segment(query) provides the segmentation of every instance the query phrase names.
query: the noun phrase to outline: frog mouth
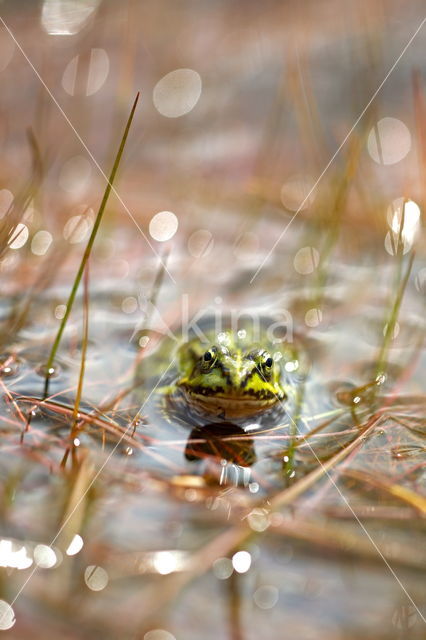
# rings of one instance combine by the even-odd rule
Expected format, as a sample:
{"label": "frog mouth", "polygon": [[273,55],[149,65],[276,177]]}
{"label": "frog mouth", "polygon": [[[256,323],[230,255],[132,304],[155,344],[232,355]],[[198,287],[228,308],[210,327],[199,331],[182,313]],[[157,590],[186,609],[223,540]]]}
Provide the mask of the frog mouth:
{"label": "frog mouth", "polygon": [[200,394],[192,391],[185,390],[185,394],[189,402],[193,403],[206,413],[217,415],[222,415],[227,418],[232,418],[248,416],[263,412],[268,408],[279,402],[280,398],[276,395],[271,395],[267,397],[261,398],[250,396],[246,394],[232,396],[219,394],[211,395]]}

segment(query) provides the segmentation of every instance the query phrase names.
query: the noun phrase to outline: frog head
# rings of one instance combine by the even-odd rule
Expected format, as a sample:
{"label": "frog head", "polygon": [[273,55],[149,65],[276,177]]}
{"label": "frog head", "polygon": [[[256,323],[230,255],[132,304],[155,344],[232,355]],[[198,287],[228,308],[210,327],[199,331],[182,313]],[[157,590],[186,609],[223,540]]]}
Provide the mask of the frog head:
{"label": "frog head", "polygon": [[252,349],[246,352],[240,349],[231,349],[222,345],[212,345],[200,356],[194,359],[191,367],[187,368],[185,376],[178,381],[178,385],[183,391],[188,401],[209,414],[221,415],[226,418],[235,418],[253,415],[264,411],[275,404],[285,399],[286,395],[280,382],[281,372],[279,366],[265,349],[261,348]]}

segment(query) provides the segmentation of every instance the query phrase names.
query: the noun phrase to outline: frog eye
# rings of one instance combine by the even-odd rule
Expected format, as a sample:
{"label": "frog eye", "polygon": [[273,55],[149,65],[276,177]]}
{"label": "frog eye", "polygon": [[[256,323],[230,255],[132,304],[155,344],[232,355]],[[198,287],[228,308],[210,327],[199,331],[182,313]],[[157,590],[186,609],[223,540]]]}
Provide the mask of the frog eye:
{"label": "frog eye", "polygon": [[212,347],[212,348],[205,352],[202,357],[201,359],[202,367],[207,369],[213,366],[216,360],[217,356],[217,349],[216,347]]}
{"label": "frog eye", "polygon": [[261,376],[268,380],[271,377],[273,364],[273,359],[269,353],[265,351],[258,353],[255,359],[257,367]]}
{"label": "frog eye", "polygon": [[268,352],[264,351],[264,352],[260,354],[259,363],[260,366],[262,370],[269,373],[273,365],[273,360],[271,356]]}

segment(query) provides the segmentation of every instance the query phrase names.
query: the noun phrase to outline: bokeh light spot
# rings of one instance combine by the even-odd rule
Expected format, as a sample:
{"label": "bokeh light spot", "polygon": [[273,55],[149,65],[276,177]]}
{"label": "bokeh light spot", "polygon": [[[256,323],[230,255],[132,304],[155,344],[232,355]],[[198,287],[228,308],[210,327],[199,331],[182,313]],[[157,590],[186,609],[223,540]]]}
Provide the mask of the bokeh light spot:
{"label": "bokeh light spot", "polygon": [[88,236],[92,229],[93,221],[91,214],[82,214],[80,215],[72,216],[66,223],[63,230],[63,237],[71,243],[69,244],[76,244],[85,240]]}
{"label": "bokeh light spot", "polygon": [[41,23],[46,32],[50,35],[58,35],[67,36],[76,34],[86,25],[89,19],[100,3],[100,0],[44,0],[42,10]]}
{"label": "bokeh light spot", "polygon": [[214,242],[213,237],[210,231],[203,229],[199,229],[191,234],[188,240],[188,250],[191,255],[196,258],[205,257],[212,251]]}
{"label": "bokeh light spot", "polygon": [[[391,340],[395,339],[398,335],[400,331],[400,326],[398,322],[395,322],[394,327],[393,325],[392,333],[390,337]],[[387,322],[383,328],[383,335],[386,336],[389,330],[389,326]]]}
{"label": "bokeh light spot", "polygon": [[232,560],[232,564],[236,572],[243,573],[247,572],[250,568],[252,559],[250,553],[246,551],[238,551],[233,555]]}
{"label": "bokeh light spot", "polygon": [[[399,238],[399,233],[395,233],[394,231],[388,231],[385,237],[384,243],[385,249],[389,255],[394,256],[402,249],[402,253],[405,255],[412,248],[412,243],[404,237]],[[399,241],[401,246],[399,248],[398,246]]]}
{"label": "bokeh light spot", "polygon": [[[93,48],[90,53],[88,64],[80,60],[80,56],[76,56],[70,60],[65,69],[62,78],[62,85],[64,89],[69,95],[74,96],[77,92],[77,87],[84,86],[84,95],[90,96],[98,92],[104,84],[109,74],[110,64],[107,52],[103,49],[97,48]],[[83,72],[85,75],[82,82],[77,76]]]}
{"label": "bokeh light spot", "polygon": [[0,600],[0,630],[7,630],[13,627],[16,621],[15,615],[13,610],[11,606],[4,600]]}
{"label": "bokeh light spot", "polygon": [[305,315],[305,324],[310,327],[316,327],[321,323],[322,319],[322,313],[321,309],[316,308],[312,308],[307,311]]}
{"label": "bokeh light spot", "polygon": [[29,231],[27,226],[22,223],[18,223],[12,233],[10,237],[11,241],[8,248],[15,249],[19,249],[23,247],[26,243],[28,239],[29,235]]}
{"label": "bokeh light spot", "polygon": [[109,581],[108,573],[105,569],[99,566],[94,565],[90,565],[86,567],[84,574],[84,579],[87,587],[93,591],[100,591],[104,589],[107,585]]}
{"label": "bokeh light spot", "polygon": [[253,596],[254,601],[259,608],[264,609],[271,609],[277,604],[279,596],[279,591],[275,586],[269,585],[265,585],[258,588],[255,592]]}
{"label": "bokeh light spot", "polygon": [[169,240],[174,236],[178,228],[178,220],[175,214],[169,211],[163,211],[154,215],[149,224],[149,233],[153,239],[162,242]]}
{"label": "bokeh light spot", "polygon": [[138,304],[136,298],[132,296],[130,296],[125,298],[122,302],[121,307],[122,311],[127,314],[131,314],[135,312],[137,310]]}
{"label": "bokeh light spot", "polygon": [[371,157],[376,163],[386,165],[394,164],[400,161],[407,155],[411,148],[411,135],[409,130],[405,124],[398,119],[391,117],[385,117],[377,122],[376,126],[371,129],[368,136],[367,145],[368,151]]}
{"label": "bokeh light spot", "polygon": [[293,211],[303,210],[309,208],[313,203],[315,198],[314,183],[312,179],[307,176],[295,176],[286,181],[282,186],[281,191],[281,202],[286,209]]}
{"label": "bokeh light spot", "polygon": [[47,569],[55,566],[58,559],[56,554],[54,550],[49,546],[40,544],[35,547],[34,552],[34,561],[38,567]]}
{"label": "bokeh light spot", "polygon": [[231,576],[233,572],[233,567],[232,562],[229,558],[223,557],[221,558],[217,558],[213,563],[212,569],[215,576],[219,579],[223,580],[227,579]]}
{"label": "bokeh light spot", "polygon": [[426,267],[424,267],[416,274],[415,281],[415,285],[418,292],[424,295],[426,294]]}
{"label": "bokeh light spot", "polygon": [[65,315],[67,307],[63,304],[62,304],[55,306],[54,314],[57,319],[62,319]]}
{"label": "bokeh light spot", "polygon": [[[421,210],[417,203],[412,200],[400,197],[394,200],[388,208],[387,213],[387,221],[392,233],[393,237],[389,236],[389,247],[392,256],[398,242],[399,236],[404,245],[404,249],[403,253],[407,252],[413,244],[420,227],[421,215]],[[385,244],[387,250],[387,245]]]}
{"label": "bokeh light spot", "polygon": [[159,80],[155,86],[153,92],[153,101],[156,108],[161,115],[170,118],[175,118],[184,115],[192,110],[197,103],[200,97],[202,89],[202,83],[200,75],[192,69],[183,68],[172,71]]}
{"label": "bokeh light spot", "polygon": [[53,240],[53,238],[50,232],[43,230],[39,230],[34,236],[31,243],[31,250],[34,255],[42,256],[46,254]]}
{"label": "bokeh light spot", "polygon": [[7,189],[0,189],[0,219],[2,219],[7,213],[14,199],[12,192]]}
{"label": "bokeh light spot", "polygon": [[249,261],[256,260],[257,255],[259,248],[259,240],[256,234],[252,232],[243,232],[238,238],[235,245],[234,249],[234,253],[237,258],[242,261]]}
{"label": "bokeh light spot", "polygon": [[269,524],[269,515],[266,509],[260,508],[256,508],[251,511],[247,517],[248,522],[250,527],[253,531],[262,532],[268,528]]}
{"label": "bokeh light spot", "polygon": [[141,336],[138,342],[139,346],[143,348],[145,348],[148,344],[150,339],[149,336]]}
{"label": "bokeh light spot", "polygon": [[76,555],[83,547],[84,542],[82,538],[79,534],[75,534],[68,547],[66,550],[66,555],[71,556]]}
{"label": "bokeh light spot", "polygon": [[176,570],[178,564],[176,556],[172,552],[166,551],[161,551],[155,554],[153,563],[155,570],[162,575],[166,575]]}
{"label": "bokeh light spot", "polygon": [[[0,567],[9,567],[21,570],[28,568],[34,563],[32,559],[28,554],[27,549],[24,544],[22,546],[9,539],[0,539]],[[2,375],[13,375],[14,371],[12,367],[8,367],[2,366]]]}
{"label": "bokeh light spot", "polygon": [[77,197],[82,195],[86,190],[89,185],[91,173],[91,165],[88,159],[83,156],[74,156],[66,161],[62,166],[59,177],[59,184],[63,190]]}
{"label": "bokeh light spot", "polygon": [[175,636],[174,636],[169,632],[165,630],[161,629],[156,629],[148,631],[145,635],[144,633],[144,640],[176,640]]}
{"label": "bokeh light spot", "polygon": [[299,273],[303,275],[307,275],[311,273],[318,267],[319,261],[319,253],[314,247],[307,246],[298,250],[296,254],[293,262],[295,270]]}

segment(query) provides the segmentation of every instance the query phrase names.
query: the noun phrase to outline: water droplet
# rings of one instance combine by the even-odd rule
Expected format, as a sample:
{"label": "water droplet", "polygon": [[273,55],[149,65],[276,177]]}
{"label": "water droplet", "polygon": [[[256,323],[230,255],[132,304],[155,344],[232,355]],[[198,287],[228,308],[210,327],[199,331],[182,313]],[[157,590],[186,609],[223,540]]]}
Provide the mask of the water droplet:
{"label": "water droplet", "polygon": [[22,362],[20,358],[16,354],[7,353],[0,355],[0,377],[11,377],[19,373]]}
{"label": "water droplet", "polygon": [[49,378],[53,378],[58,377],[61,372],[61,369],[59,365],[50,366],[48,371],[47,369],[47,365],[45,363],[37,366],[35,370],[38,375],[44,378],[48,377]]}
{"label": "water droplet", "polygon": [[414,456],[422,454],[426,451],[426,447],[419,445],[399,445],[391,448],[391,454],[394,459],[405,459]]}
{"label": "water droplet", "polygon": [[62,304],[56,306],[54,312],[54,316],[58,319],[62,319],[65,315],[67,309],[66,305]]}
{"label": "water droplet", "polygon": [[334,394],[336,399],[338,403],[347,406],[353,406],[355,397],[359,398],[356,404],[360,402],[361,398],[359,392],[354,384],[350,382],[346,382],[336,381],[328,384],[328,388],[331,394]]}

